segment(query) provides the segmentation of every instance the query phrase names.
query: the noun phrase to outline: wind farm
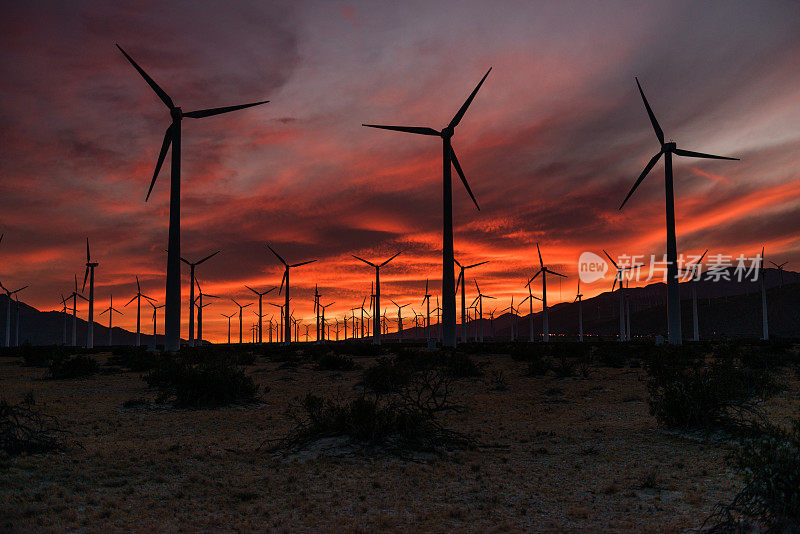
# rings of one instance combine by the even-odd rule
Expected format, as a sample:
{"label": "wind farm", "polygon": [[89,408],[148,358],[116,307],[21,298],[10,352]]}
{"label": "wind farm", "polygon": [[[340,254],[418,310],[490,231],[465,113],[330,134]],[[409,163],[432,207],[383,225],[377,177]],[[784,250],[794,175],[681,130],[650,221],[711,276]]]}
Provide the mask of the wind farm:
{"label": "wind farm", "polygon": [[[793,532],[800,529],[800,267],[797,70],[800,12],[785,4],[623,3],[573,8],[557,3],[374,3],[206,4],[128,7],[82,0],[72,6],[8,5],[1,61],[12,68],[0,83],[0,114],[4,119],[0,232],[0,531],[258,531]],[[170,187],[154,187],[170,151]],[[663,161],[663,188],[648,181]]]}

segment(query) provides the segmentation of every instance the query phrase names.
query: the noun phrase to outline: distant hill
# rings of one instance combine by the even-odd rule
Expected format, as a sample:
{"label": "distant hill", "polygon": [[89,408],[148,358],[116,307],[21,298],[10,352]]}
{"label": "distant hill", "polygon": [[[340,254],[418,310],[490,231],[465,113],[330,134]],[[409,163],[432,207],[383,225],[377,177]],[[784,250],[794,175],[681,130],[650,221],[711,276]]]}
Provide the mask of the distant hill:
{"label": "distant hill", "polygon": [[[717,282],[701,281],[695,283],[698,297],[700,338],[723,337],[761,337],[761,321],[760,282],[731,280]],[[768,291],[768,311],[770,335],[776,337],[800,337],[800,273],[787,271],[783,273],[783,286],[777,269],[765,269],[765,280]],[[631,312],[631,329],[633,336],[666,335],[666,283],[655,283],[647,286],[628,289]],[[42,312],[20,301],[20,341],[38,345],[62,344],[64,314],[54,311]],[[584,332],[588,335],[615,336],[619,331],[619,293],[606,292],[583,301]],[[549,308],[550,333],[575,338],[578,331],[578,303],[560,303]],[[686,339],[692,336],[692,314],[691,287],[689,283],[682,283],[681,288],[683,334]],[[494,318],[494,331],[496,339],[509,339],[512,316],[507,313]],[[113,333],[114,345],[134,345],[135,333],[115,326]],[[108,327],[95,322],[94,337],[96,347],[108,344]],[[8,296],[0,293],[0,339],[4,339]],[[529,339],[529,314],[524,314],[517,319],[519,331],[517,338]],[[85,320],[77,318],[78,346],[85,346],[88,326]],[[424,329],[405,328],[404,339],[425,338]],[[533,313],[535,336],[542,335],[542,312]],[[490,337],[491,327],[486,306],[483,321],[484,337]],[[468,323],[469,339],[473,337],[478,321]],[[15,327],[15,302],[12,306],[12,340]],[[70,339],[72,319],[69,315],[67,322],[68,343]],[[150,331],[151,323],[143,318],[143,332]],[[151,336],[143,334],[142,344],[150,343]],[[396,339],[397,333],[390,333],[385,338]],[[460,300],[456,300],[460,318]],[[406,324],[413,323],[413,319],[406,319]],[[396,322],[391,321],[392,328],[396,328]],[[462,335],[459,324],[458,339]],[[159,343],[163,342],[163,336],[159,336]],[[525,293],[521,287],[520,298]]]}

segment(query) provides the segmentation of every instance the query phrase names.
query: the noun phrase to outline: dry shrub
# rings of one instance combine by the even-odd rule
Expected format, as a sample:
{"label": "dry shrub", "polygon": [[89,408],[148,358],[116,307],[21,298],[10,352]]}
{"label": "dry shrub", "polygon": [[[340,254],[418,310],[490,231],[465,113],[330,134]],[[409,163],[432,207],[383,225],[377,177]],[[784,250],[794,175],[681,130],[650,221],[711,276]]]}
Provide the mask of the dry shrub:
{"label": "dry shrub", "polygon": [[61,426],[57,418],[36,409],[32,396],[28,395],[22,403],[14,405],[10,404],[4,399],[0,399],[0,451],[6,456],[15,456],[23,454],[34,454],[66,449],[64,437],[67,433]]}

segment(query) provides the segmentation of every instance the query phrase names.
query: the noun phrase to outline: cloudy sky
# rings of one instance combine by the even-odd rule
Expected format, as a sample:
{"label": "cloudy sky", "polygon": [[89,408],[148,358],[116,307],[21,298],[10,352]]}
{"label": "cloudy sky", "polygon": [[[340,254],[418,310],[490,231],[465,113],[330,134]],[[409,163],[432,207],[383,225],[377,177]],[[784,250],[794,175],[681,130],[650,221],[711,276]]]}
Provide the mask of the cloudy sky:
{"label": "cloudy sky", "polygon": [[[224,297],[206,310],[206,338],[221,340],[227,324],[220,314],[234,311],[230,297],[251,301],[244,284],[264,289],[280,283],[282,269],[266,247],[267,241],[289,261],[319,260],[292,275],[294,315],[312,321],[312,288],[318,283],[330,316],[342,315],[368,294],[372,272],[350,254],[381,260],[403,249],[382,277],[382,294],[418,309],[426,277],[437,287],[441,276],[441,146],[437,139],[363,128],[361,122],[444,127],[488,68],[494,67],[452,140],[482,211],[476,211],[461,184],[454,181],[455,257],[490,263],[470,273],[504,308],[532,274],[539,242],[546,262],[570,277],[547,288],[550,301],[573,300],[578,254],[605,248],[612,254],[662,254],[665,248],[663,165],[659,164],[621,213],[617,207],[658,145],[633,80],[638,76],[668,139],[687,149],[741,157],[741,162],[674,159],[679,251],[751,255],[765,245],[769,258],[800,266],[800,31],[800,10],[794,2],[328,2],[4,2],[0,34],[0,230],[0,282],[13,288],[30,283],[23,300],[41,309],[53,309],[84,270],[84,240],[89,236],[98,266],[96,281],[97,309],[104,309],[112,292],[118,304],[134,295],[137,274],[146,293],[163,302],[167,235],[169,167],[164,168],[148,203],[143,202],[169,117],[167,110],[114,46],[118,41],[186,111],[270,99],[267,105],[212,118],[183,121],[182,255],[193,260],[221,248],[223,252],[197,269],[205,291]],[[115,324],[133,329],[136,312],[130,306]],[[610,289],[610,279],[582,288],[588,296]]]}

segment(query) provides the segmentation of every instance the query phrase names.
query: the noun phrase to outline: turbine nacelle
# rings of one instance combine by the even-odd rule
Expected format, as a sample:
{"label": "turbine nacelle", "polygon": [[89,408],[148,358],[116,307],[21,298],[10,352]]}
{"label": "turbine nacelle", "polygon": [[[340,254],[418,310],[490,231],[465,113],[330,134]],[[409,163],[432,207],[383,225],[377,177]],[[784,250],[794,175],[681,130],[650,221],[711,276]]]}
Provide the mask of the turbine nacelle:
{"label": "turbine nacelle", "polygon": [[180,106],[175,106],[170,109],[170,114],[174,121],[175,120],[181,120],[183,116],[183,114],[182,110]]}
{"label": "turbine nacelle", "polygon": [[674,152],[677,147],[676,143],[674,142],[667,142],[662,145],[662,152],[666,153],[669,152]]}
{"label": "turbine nacelle", "polygon": [[453,127],[449,126],[448,126],[443,129],[442,129],[440,134],[442,138],[446,138],[448,139],[453,137],[455,131]]}

